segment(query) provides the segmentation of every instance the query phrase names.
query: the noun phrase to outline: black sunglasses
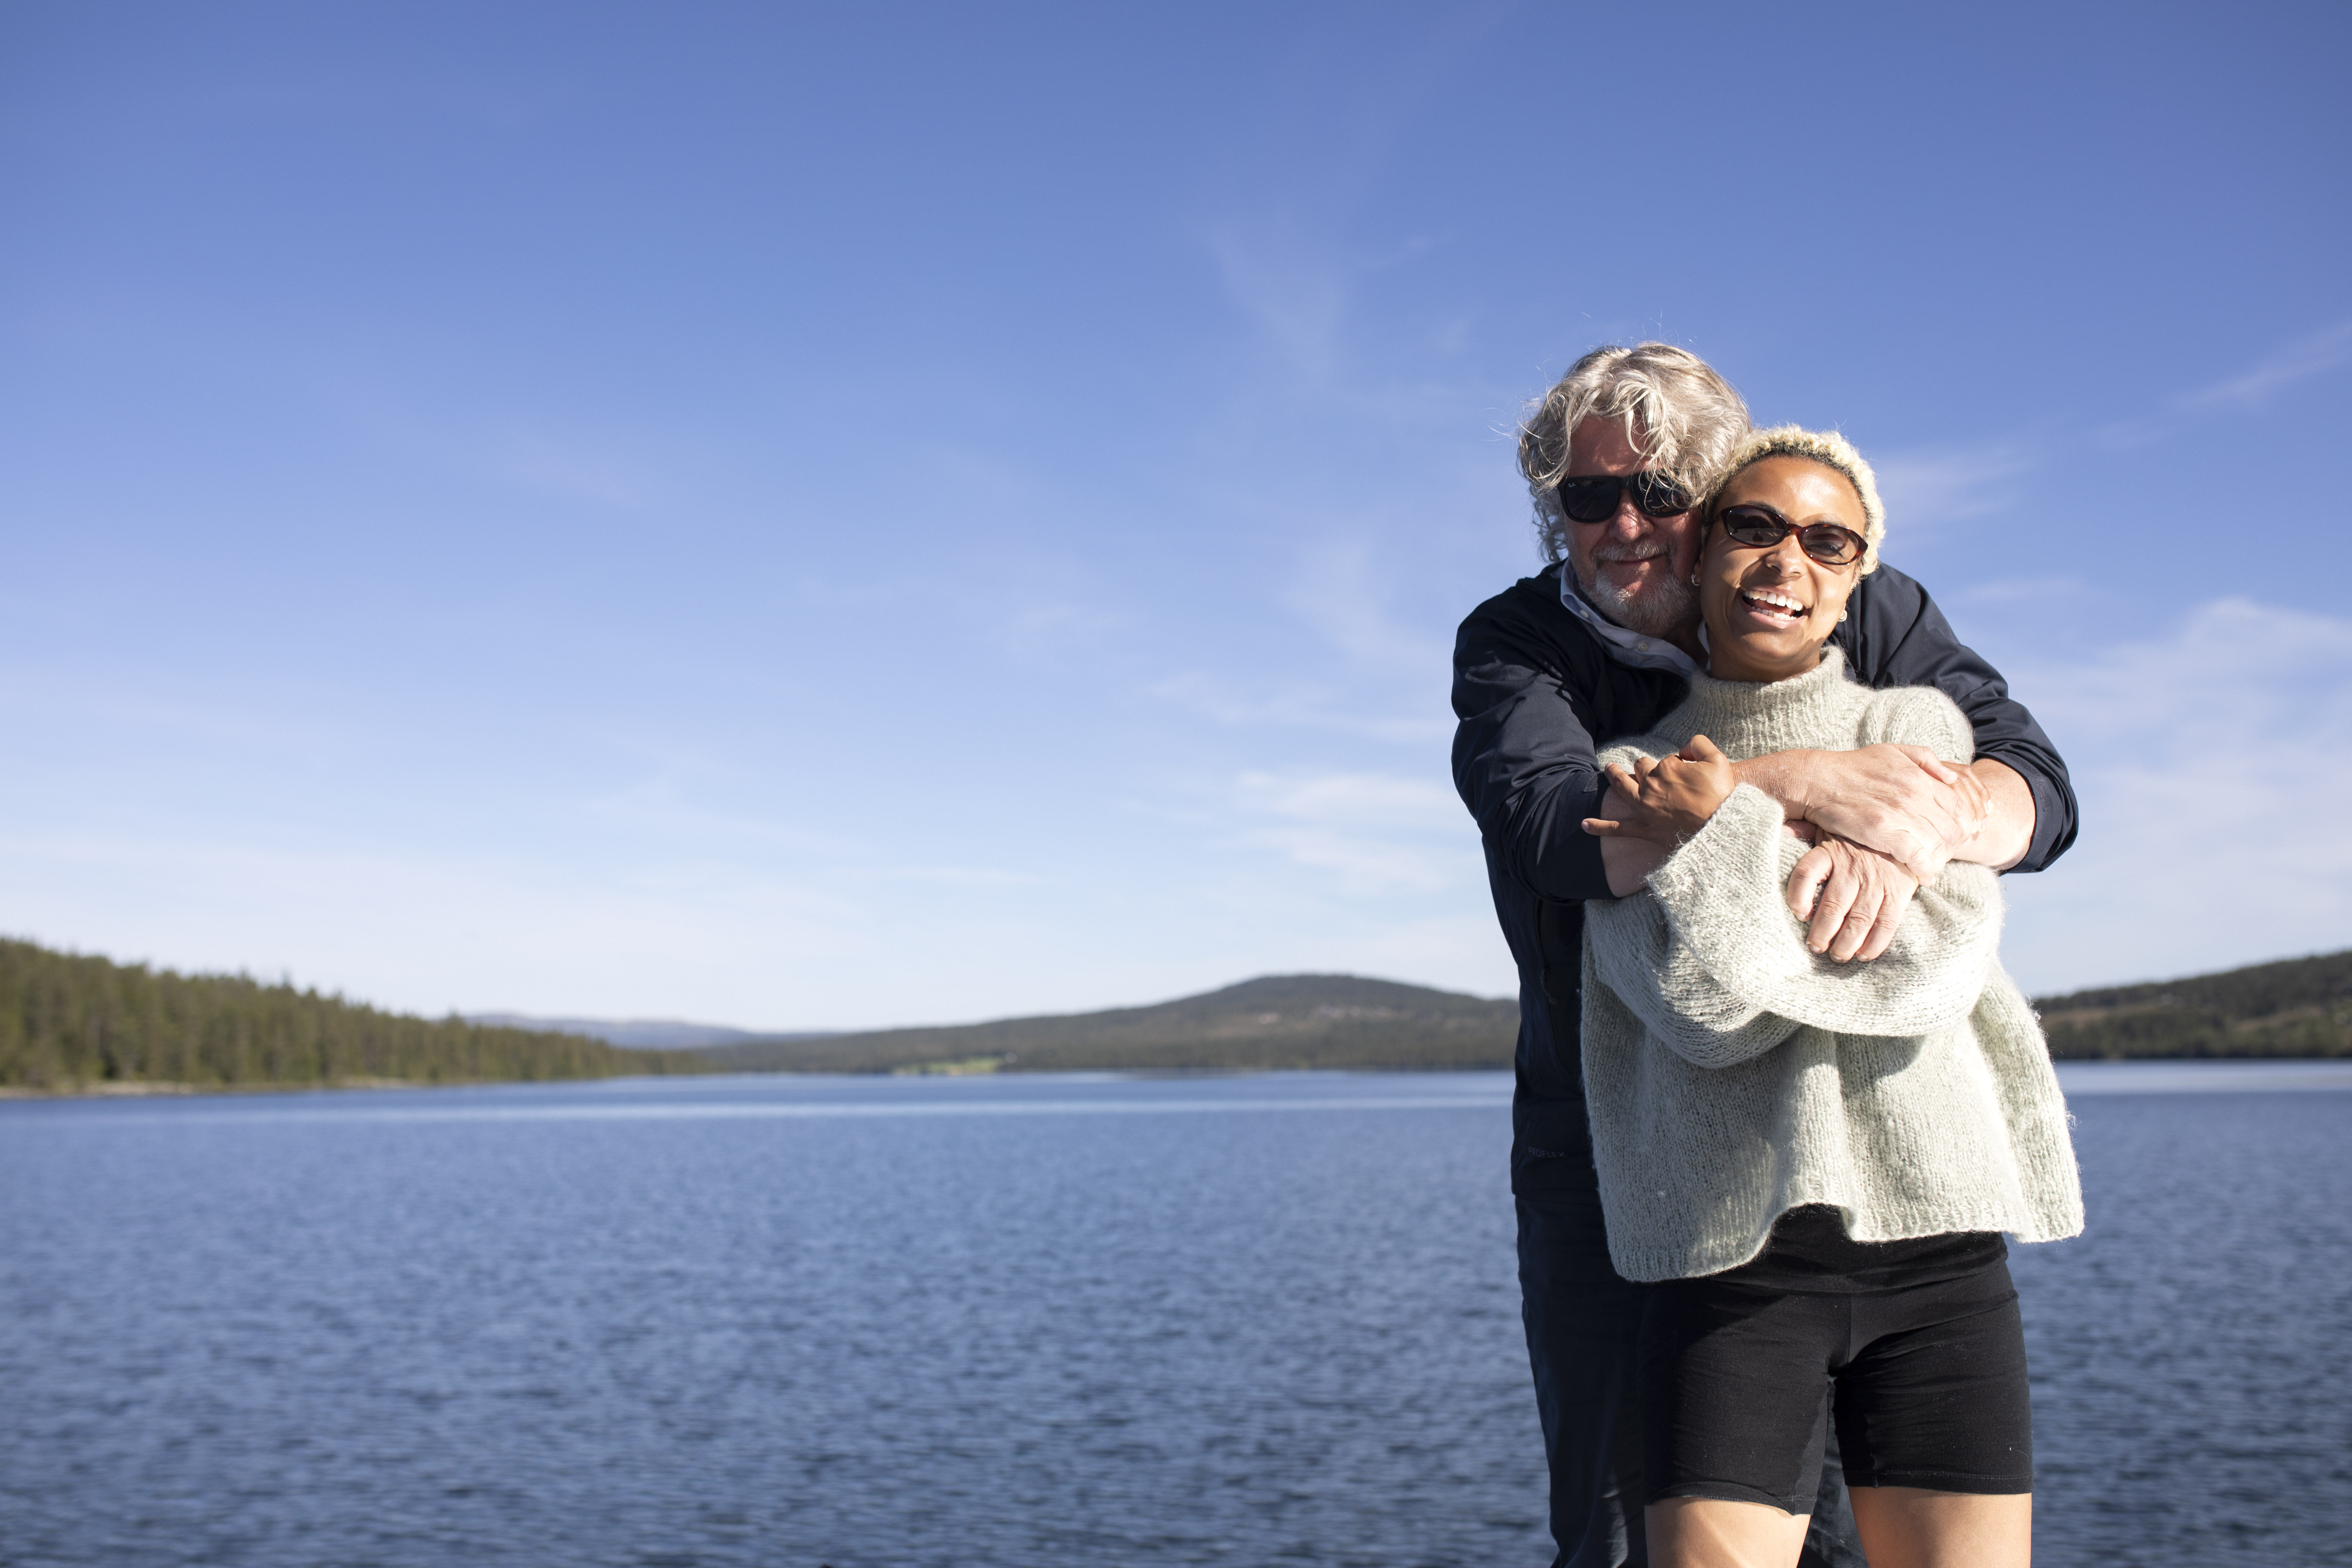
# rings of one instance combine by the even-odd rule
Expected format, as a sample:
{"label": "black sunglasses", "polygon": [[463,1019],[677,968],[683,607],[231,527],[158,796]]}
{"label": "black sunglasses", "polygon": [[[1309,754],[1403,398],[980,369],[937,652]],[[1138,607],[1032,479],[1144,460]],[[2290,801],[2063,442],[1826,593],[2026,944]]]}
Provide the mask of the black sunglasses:
{"label": "black sunglasses", "polygon": [[1631,475],[1568,477],[1557,481],[1556,491],[1562,511],[1570,520],[1583,523],[1605,522],[1618,511],[1622,493],[1631,486],[1637,509],[1651,518],[1664,518],[1688,511],[1694,503],[1689,492],[1669,476],[1650,470]]}
{"label": "black sunglasses", "polygon": [[1762,547],[1776,546],[1792,531],[1797,533],[1801,550],[1812,559],[1825,564],[1846,565],[1861,558],[1867,549],[1865,538],[1851,530],[1832,523],[1792,524],[1768,505],[1747,503],[1727,507],[1717,517],[1729,538],[1742,545]]}

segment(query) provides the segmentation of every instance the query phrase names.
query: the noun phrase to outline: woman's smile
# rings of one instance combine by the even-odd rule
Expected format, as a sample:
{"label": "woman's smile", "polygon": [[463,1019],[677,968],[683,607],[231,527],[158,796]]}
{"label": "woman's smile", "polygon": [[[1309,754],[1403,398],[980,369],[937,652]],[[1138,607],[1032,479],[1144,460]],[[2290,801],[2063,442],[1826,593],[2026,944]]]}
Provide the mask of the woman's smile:
{"label": "woman's smile", "polygon": [[1749,586],[1739,589],[1735,602],[1754,619],[1772,629],[1783,629],[1798,625],[1809,612],[1810,606],[1782,589],[1773,586]]}

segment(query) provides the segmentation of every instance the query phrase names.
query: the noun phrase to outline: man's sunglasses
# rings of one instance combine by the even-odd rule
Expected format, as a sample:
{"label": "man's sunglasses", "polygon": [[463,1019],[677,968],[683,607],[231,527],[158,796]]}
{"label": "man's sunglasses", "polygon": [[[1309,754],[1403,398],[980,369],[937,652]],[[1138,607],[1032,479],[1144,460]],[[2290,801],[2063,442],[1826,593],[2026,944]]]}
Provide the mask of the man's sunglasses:
{"label": "man's sunglasses", "polygon": [[1583,523],[1604,522],[1616,514],[1622,492],[1630,486],[1638,510],[1651,518],[1664,518],[1688,511],[1694,503],[1689,492],[1669,476],[1649,470],[1625,476],[1606,475],[1563,478],[1555,487],[1562,511],[1569,520]]}
{"label": "man's sunglasses", "polygon": [[1797,533],[1801,550],[1811,558],[1824,564],[1843,565],[1858,561],[1867,550],[1866,539],[1849,529],[1832,523],[1816,523],[1801,526],[1790,522],[1773,509],[1760,504],[1744,503],[1725,508],[1717,518],[1729,538],[1744,546],[1775,547],[1791,532]]}

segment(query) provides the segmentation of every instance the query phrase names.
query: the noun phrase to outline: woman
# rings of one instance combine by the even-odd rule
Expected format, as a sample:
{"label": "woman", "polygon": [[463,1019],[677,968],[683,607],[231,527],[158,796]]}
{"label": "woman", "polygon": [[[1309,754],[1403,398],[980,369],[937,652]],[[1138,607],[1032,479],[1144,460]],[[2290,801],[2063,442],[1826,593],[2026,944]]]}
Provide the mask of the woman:
{"label": "woman", "polygon": [[1797,1561],[1822,1449],[1826,1379],[1859,1533],[1874,1568],[2027,1563],[2031,1542],[2031,1434],[2021,1328],[2000,1232],[2036,1241],[2077,1234],[2082,1208],[2063,1101],[2032,1011],[1995,961],[2001,904],[1992,871],[1956,862],[1919,894],[1882,958],[1840,965],[1811,952],[1780,894],[1802,847],[1770,798],[1734,781],[1729,761],[1783,750],[1912,742],[1958,764],[1971,757],[1970,730],[1954,704],[1930,688],[1872,691],[1848,681],[1829,637],[1857,579],[1874,568],[1885,521],[1869,467],[1843,438],[1785,427],[1754,433],[1735,451],[1706,507],[1697,574],[1709,668],[1657,731],[1607,751],[1614,818],[1595,821],[1615,887],[1647,890],[1587,910],[1582,1058],[1612,1260],[1626,1279],[1654,1282],[1643,1332],[1645,1516],[1651,1562],[1679,1568]]}

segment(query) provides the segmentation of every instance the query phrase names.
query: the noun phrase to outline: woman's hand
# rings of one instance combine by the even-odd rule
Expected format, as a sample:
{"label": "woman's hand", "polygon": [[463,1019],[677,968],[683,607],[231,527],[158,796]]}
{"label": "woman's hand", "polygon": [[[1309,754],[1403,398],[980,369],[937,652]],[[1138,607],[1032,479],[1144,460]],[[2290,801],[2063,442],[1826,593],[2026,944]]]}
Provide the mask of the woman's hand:
{"label": "woman's hand", "polygon": [[1706,737],[1695,735],[1676,756],[1662,759],[1638,758],[1633,771],[1613,763],[1605,772],[1628,806],[1614,819],[1585,818],[1584,830],[1596,836],[1640,839],[1672,850],[1707,822],[1738,784],[1731,763]]}

